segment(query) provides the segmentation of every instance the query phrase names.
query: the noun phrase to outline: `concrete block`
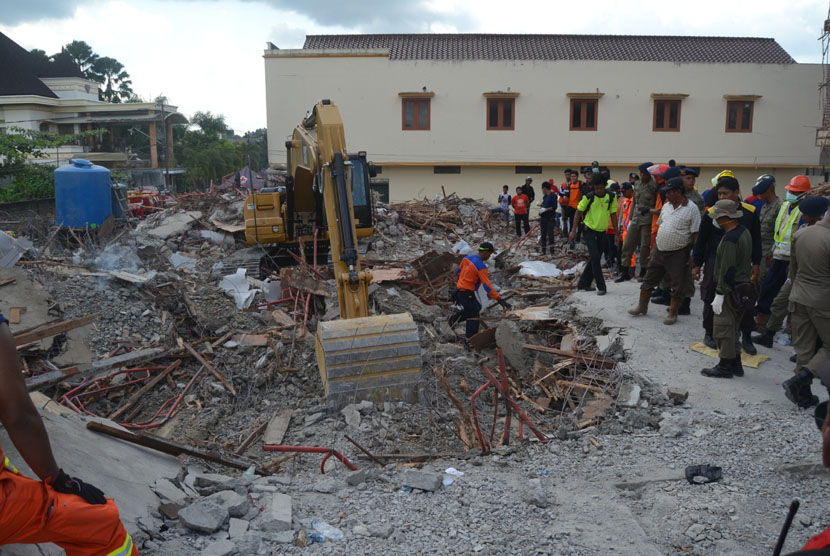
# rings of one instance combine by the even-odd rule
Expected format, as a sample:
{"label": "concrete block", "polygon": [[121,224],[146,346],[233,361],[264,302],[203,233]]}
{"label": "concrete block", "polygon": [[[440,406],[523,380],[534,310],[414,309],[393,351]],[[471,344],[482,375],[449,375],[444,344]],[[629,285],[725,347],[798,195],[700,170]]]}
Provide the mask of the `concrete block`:
{"label": "concrete block", "polygon": [[212,501],[201,500],[180,510],[178,514],[180,522],[189,529],[205,533],[212,533],[222,528],[229,518],[229,514],[227,509],[220,506],[216,503]]}
{"label": "concrete block", "polygon": [[231,517],[240,518],[246,514],[250,508],[250,502],[246,496],[243,496],[231,490],[227,490],[218,492],[207,497],[204,500],[213,502],[226,509]]}
{"label": "concrete block", "polygon": [[634,383],[625,383],[620,388],[617,402],[626,407],[636,407],[639,403],[641,390],[640,386]]}
{"label": "concrete block", "polygon": [[241,537],[244,533],[248,531],[249,525],[248,521],[231,517],[229,523],[229,529],[228,531],[230,539],[235,539]]}
{"label": "concrete block", "polygon": [[290,496],[279,493],[275,493],[265,500],[265,508],[260,515],[253,520],[252,526],[262,531],[269,532],[277,532],[290,530],[292,522],[292,500]]}
{"label": "concrete block", "polygon": [[432,492],[437,490],[443,485],[443,475],[409,469],[404,472],[402,484],[406,486]]}
{"label": "concrete block", "polygon": [[237,548],[235,544],[228,540],[220,540],[210,544],[200,553],[204,556],[231,556],[237,553]]}
{"label": "concrete block", "polygon": [[356,404],[349,404],[341,410],[341,414],[344,416],[347,426],[348,426],[354,429],[358,429],[360,425],[361,421],[361,414],[359,408]]}
{"label": "concrete block", "polygon": [[193,485],[196,488],[203,488],[221,486],[233,480],[234,478],[229,476],[212,473],[200,473],[195,475]]}
{"label": "concrete block", "polygon": [[153,489],[163,502],[179,504],[185,502],[188,496],[169,479],[157,479],[153,487]]}
{"label": "concrete block", "polygon": [[525,359],[525,354],[521,346],[526,342],[524,336],[515,322],[504,320],[497,325],[495,336],[497,346],[502,349],[506,360],[508,364],[521,373],[526,373],[530,371],[530,367]]}
{"label": "concrete block", "polygon": [[347,475],[345,479],[346,483],[351,486],[356,486],[366,481],[368,476],[367,469],[363,468],[352,472]]}

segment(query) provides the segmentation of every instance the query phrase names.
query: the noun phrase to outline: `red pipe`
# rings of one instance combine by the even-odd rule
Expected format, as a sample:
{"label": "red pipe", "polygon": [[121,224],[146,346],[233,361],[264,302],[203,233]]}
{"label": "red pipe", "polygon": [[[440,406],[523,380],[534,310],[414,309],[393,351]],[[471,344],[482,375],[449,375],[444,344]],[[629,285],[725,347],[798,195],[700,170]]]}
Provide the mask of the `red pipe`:
{"label": "red pipe", "polygon": [[335,449],[326,447],[300,446],[270,445],[264,445],[262,449],[266,451],[289,452],[314,453],[324,453],[326,454],[321,463],[321,474],[325,474],[324,467],[326,461],[333,456],[339,460],[353,472],[359,469],[347,458]]}

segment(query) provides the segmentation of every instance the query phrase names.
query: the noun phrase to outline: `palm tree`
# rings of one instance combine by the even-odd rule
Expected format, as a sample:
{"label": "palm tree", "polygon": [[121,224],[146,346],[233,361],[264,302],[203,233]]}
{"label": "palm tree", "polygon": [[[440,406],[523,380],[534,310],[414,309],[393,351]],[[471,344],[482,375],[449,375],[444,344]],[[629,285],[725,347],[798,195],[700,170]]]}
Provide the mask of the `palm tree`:
{"label": "palm tree", "polygon": [[131,87],[130,75],[124,69],[123,64],[110,57],[100,57],[94,63],[91,70],[96,75],[96,79],[101,85],[99,92],[99,96],[100,100],[116,103],[129,100],[133,94]]}
{"label": "palm tree", "polygon": [[95,81],[101,82],[97,77],[92,69],[99,57],[86,42],[74,40],[62,48],[72,59],[87,79]]}

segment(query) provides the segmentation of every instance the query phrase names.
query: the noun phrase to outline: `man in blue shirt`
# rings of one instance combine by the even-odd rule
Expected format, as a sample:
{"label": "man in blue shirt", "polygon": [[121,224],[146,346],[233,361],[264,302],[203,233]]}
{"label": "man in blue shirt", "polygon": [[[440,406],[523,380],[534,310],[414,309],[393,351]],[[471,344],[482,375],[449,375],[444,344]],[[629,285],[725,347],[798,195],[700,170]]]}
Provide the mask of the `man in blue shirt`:
{"label": "man in blue shirt", "polygon": [[551,184],[545,181],[542,185],[543,199],[541,203],[540,216],[541,244],[541,255],[546,254],[546,249],[549,241],[550,247],[550,253],[552,256],[554,252],[555,238],[554,234],[555,224],[555,218],[558,201],[557,195],[553,194]]}

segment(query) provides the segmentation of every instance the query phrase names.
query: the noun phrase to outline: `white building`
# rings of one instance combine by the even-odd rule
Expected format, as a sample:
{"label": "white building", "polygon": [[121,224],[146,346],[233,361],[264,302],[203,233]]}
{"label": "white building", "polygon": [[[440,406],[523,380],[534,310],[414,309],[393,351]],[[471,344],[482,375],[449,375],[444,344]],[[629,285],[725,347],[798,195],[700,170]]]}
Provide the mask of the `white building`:
{"label": "white building", "polygon": [[456,35],[308,35],[303,50],[265,50],[269,159],[272,164],[285,163],[285,139],[315,102],[327,97],[340,107],[350,151],[365,150],[390,181],[391,199],[402,200],[440,194],[441,188],[468,197],[494,199],[503,184],[518,186],[530,174],[536,184],[553,177],[559,183],[565,169],[589,165],[594,159],[611,168],[613,178],[623,181],[644,161],[677,163],[701,168],[701,180],[707,181],[725,167],[734,170],[746,195],[759,174],[772,172],[780,183],[799,173],[821,174],[817,131],[822,127],[821,65],[796,63],[773,39],[749,38],[551,35]]}

